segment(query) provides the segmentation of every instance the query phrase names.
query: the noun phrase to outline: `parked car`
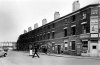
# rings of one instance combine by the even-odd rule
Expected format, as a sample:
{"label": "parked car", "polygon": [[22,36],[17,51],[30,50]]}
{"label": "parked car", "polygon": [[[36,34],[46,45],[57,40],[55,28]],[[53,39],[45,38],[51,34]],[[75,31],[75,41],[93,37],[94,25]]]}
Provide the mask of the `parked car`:
{"label": "parked car", "polygon": [[5,52],[8,52],[8,48],[3,48]]}
{"label": "parked car", "polygon": [[6,57],[7,54],[8,53],[1,48],[0,49],[0,56],[2,56]]}

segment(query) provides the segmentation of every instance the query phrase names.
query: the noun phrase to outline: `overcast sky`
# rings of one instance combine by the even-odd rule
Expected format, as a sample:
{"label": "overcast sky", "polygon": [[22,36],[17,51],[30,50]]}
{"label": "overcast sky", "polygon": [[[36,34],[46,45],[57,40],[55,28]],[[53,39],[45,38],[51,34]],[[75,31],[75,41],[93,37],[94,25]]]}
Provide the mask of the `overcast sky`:
{"label": "overcast sky", "polygon": [[[25,30],[28,30],[28,26],[29,27],[31,26],[33,30],[34,28],[34,24],[37,23],[38,23],[40,27],[42,24],[42,19],[46,18],[48,23],[49,22],[50,22],[54,20],[54,12],[57,11],[60,13],[60,16],[63,16],[68,14],[72,12],[72,5],[73,1],[77,1],[75,0],[0,0],[0,42],[7,41],[17,41],[18,36],[21,34],[23,34],[25,28]],[[80,6],[81,8],[91,3],[92,1],[92,3],[97,0],[79,0],[80,4]]]}

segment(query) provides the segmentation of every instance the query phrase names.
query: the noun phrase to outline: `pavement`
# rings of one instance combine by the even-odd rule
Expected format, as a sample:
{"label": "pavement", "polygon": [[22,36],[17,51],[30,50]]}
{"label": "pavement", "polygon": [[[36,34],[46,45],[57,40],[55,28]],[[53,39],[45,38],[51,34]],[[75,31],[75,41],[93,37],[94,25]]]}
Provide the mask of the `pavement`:
{"label": "pavement", "polygon": [[75,56],[71,55],[59,54],[52,54],[54,53],[51,54],[39,53],[42,54],[50,56],[62,57],[66,58],[70,58],[83,59],[93,59],[100,60],[100,57],[96,57],[86,56]]}
{"label": "pavement", "polygon": [[[72,55],[60,54],[55,54],[53,53],[47,54],[39,52],[39,54],[43,55],[54,56],[59,57],[70,58],[83,59],[91,59],[100,60],[100,57],[94,56],[96,57],[88,56],[76,56]],[[25,53],[29,53],[29,51],[24,51]],[[34,52],[33,51],[33,53],[34,53]]]}

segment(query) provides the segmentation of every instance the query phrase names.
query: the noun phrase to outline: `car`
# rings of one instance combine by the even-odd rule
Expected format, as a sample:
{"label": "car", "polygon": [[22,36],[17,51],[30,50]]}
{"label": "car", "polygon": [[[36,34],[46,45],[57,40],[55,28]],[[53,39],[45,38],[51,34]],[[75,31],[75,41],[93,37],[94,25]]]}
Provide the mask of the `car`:
{"label": "car", "polygon": [[6,57],[7,53],[8,52],[4,51],[1,47],[0,52],[0,56],[2,56]]}
{"label": "car", "polygon": [[5,52],[8,52],[8,48],[3,48]]}

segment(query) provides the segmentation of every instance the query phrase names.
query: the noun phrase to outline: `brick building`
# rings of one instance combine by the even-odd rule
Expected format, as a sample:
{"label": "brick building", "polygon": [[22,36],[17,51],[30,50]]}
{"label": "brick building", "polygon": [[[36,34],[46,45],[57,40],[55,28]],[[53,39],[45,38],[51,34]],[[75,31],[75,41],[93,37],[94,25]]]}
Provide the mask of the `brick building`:
{"label": "brick building", "polygon": [[100,4],[91,4],[87,6],[80,9],[69,14],[59,18],[51,22],[46,24],[31,31],[24,34],[20,35],[18,40],[17,43],[17,49],[20,50],[30,50],[28,49],[34,45],[34,44],[38,44],[41,48],[46,46],[49,47],[49,48],[52,53],[56,53],[61,54],[61,53],[73,55],[79,55],[96,56],[100,56],[100,30],[99,32],[100,28],[99,22],[100,16]]}

